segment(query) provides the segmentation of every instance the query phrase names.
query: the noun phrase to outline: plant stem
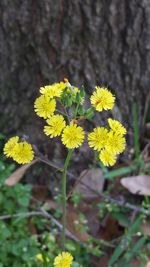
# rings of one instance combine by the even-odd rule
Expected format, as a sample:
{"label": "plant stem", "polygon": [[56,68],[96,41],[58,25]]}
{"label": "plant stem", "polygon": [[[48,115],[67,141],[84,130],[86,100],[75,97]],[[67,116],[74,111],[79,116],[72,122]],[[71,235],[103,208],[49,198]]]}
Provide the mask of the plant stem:
{"label": "plant stem", "polygon": [[62,225],[63,226],[62,229],[62,248],[65,249],[65,236],[66,220],[66,208],[67,204],[66,197],[66,179],[67,169],[69,164],[69,160],[70,161],[73,150],[70,149],[69,151],[68,149],[68,153],[65,161],[63,173],[62,180],[62,193],[63,209]]}
{"label": "plant stem", "polygon": [[74,116],[75,120],[78,112],[78,111],[80,103],[78,101],[78,103],[75,110]]}

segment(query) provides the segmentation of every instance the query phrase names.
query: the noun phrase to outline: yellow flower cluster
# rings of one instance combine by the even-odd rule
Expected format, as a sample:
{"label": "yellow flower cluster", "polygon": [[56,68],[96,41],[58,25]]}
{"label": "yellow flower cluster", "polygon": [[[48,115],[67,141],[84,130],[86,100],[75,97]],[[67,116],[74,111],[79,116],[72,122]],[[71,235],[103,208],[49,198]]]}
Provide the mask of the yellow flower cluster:
{"label": "yellow flower cluster", "polygon": [[108,121],[109,127],[110,125],[110,130],[107,129],[103,127],[99,127],[95,128],[92,132],[88,134],[88,143],[90,147],[99,152],[99,157],[105,166],[113,166],[115,163],[117,159],[117,155],[121,153],[125,150],[125,147],[126,143],[124,135],[126,134],[126,130],[125,128],[119,121],[109,118]]}
{"label": "yellow flower cluster", "polygon": [[[72,118],[71,122],[68,114],[60,113],[66,115],[67,119],[69,118],[69,123],[66,122],[64,117],[59,114],[55,114],[56,108],[56,101],[59,97],[61,102],[63,105],[66,96],[68,102],[72,96],[75,105],[82,105],[82,93],[80,96],[80,91],[77,87],[71,86],[71,85],[66,78],[64,82],[56,83],[39,88],[41,95],[35,101],[34,105],[35,111],[39,117],[46,119],[47,124],[44,128],[44,133],[51,138],[53,138],[57,136],[61,136],[61,140],[64,145],[69,149],[74,149],[79,147],[83,144],[85,136],[84,129],[78,125],[78,119],[76,119],[76,115]],[[108,118],[109,129],[104,127],[99,127],[95,128],[92,132],[88,134],[88,143],[90,147],[99,152],[99,157],[105,166],[111,166],[115,164],[118,154],[122,153],[125,149],[125,144],[126,144],[124,135],[126,134],[126,129],[119,121]],[[23,164],[32,161],[34,156],[32,146],[25,141],[19,142],[19,137],[13,137],[6,143],[4,148],[4,152],[7,157],[11,157],[19,163]],[[100,112],[103,110],[108,110],[113,108],[115,102],[115,98],[111,92],[107,88],[96,86],[95,90],[91,96],[90,101],[91,99],[92,110],[94,109]],[[76,102],[79,98],[80,103]]]}
{"label": "yellow flower cluster", "polygon": [[54,114],[56,107],[56,100],[53,98],[57,97],[57,98],[61,97],[62,94],[65,88],[67,88],[68,84],[69,84],[67,80],[64,82],[56,83],[54,84],[45,86],[40,88],[40,90],[41,96],[36,99],[34,105],[35,111],[39,117],[41,117],[45,119],[49,118]]}
{"label": "yellow flower cluster", "polygon": [[44,128],[44,133],[51,138],[62,135],[62,143],[69,149],[77,148],[78,147],[82,144],[84,139],[84,135],[83,128],[77,125],[76,123],[70,122],[70,124],[66,126],[66,122],[63,116],[58,114],[54,114],[56,109],[56,99],[54,98],[60,98],[62,95],[63,91],[67,88],[67,92],[69,95],[72,89],[74,93],[74,97],[79,91],[80,90],[76,87],[71,86],[67,79],[65,79],[64,82],[57,83],[43,87],[40,88],[40,90],[41,96],[37,98],[34,104],[35,110],[35,111],[39,117],[43,117],[46,121],[48,125],[47,124]]}
{"label": "yellow flower cluster", "polygon": [[60,253],[56,258],[55,256],[54,262],[54,266],[57,267],[70,267],[72,263],[73,259],[72,255],[68,252],[64,252]]}
{"label": "yellow flower cluster", "polygon": [[55,83],[51,85],[45,86],[40,88],[40,93],[50,98],[59,97],[62,95],[63,91],[68,85],[68,81],[66,79],[66,82]]}
{"label": "yellow flower cluster", "polygon": [[34,157],[34,153],[31,144],[30,144],[25,141],[20,141],[19,143],[19,137],[17,136],[9,139],[7,143],[5,144],[4,149],[4,154],[8,157],[13,158],[17,163],[22,164],[28,163],[32,161]]}

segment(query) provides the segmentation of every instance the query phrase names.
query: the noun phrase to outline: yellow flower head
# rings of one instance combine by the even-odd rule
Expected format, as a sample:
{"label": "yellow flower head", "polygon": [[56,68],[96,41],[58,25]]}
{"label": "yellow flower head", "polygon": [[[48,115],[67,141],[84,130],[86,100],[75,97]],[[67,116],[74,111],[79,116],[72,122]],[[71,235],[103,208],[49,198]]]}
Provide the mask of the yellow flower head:
{"label": "yellow flower head", "polygon": [[70,253],[66,252],[64,252],[60,253],[56,258],[55,256],[54,262],[54,266],[57,267],[70,267],[72,263],[73,259],[72,255]]}
{"label": "yellow flower head", "polygon": [[100,159],[105,166],[113,166],[116,162],[116,158],[117,160],[116,155],[117,154],[115,154],[110,151],[104,149],[100,152],[99,157]]}
{"label": "yellow flower head", "polygon": [[34,157],[34,154],[31,144],[29,144],[25,141],[22,142],[18,143],[17,143],[14,148],[13,151],[13,158],[16,162],[20,164],[24,164],[28,163],[32,161]]}
{"label": "yellow flower head", "polygon": [[122,135],[126,134],[126,132],[127,132],[125,128],[119,121],[109,118],[108,121],[110,128],[115,132]]}
{"label": "yellow flower head", "polygon": [[80,91],[78,87],[74,87],[74,91],[77,93]]}
{"label": "yellow flower head", "polygon": [[95,150],[99,151],[103,148],[104,148],[105,145],[107,140],[108,130],[106,128],[102,127],[96,127],[98,128],[94,128],[94,131],[88,134],[88,142],[89,146],[93,148]]}
{"label": "yellow flower head", "polygon": [[55,99],[51,99],[45,95],[43,95],[39,97],[35,100],[34,107],[35,107],[35,111],[39,117],[43,117],[44,119],[49,118],[52,114],[53,116],[56,107],[56,103]]}
{"label": "yellow flower head", "polygon": [[39,262],[43,263],[45,260],[48,264],[50,261],[48,257],[47,257],[44,259],[42,254],[40,253],[36,255],[36,258]]}
{"label": "yellow flower head", "polygon": [[47,97],[52,98],[56,97],[60,97],[63,91],[67,86],[68,83],[66,82],[61,82],[59,83],[53,83],[55,84],[45,86],[40,88],[40,93],[47,96]]}
{"label": "yellow flower head", "polygon": [[13,137],[8,140],[4,147],[4,154],[8,157],[13,157],[14,152],[14,148],[18,142],[19,141],[19,137],[17,136],[15,137]]}
{"label": "yellow flower head", "polygon": [[92,95],[90,99],[91,101],[91,103],[96,110],[100,112],[104,109],[104,110],[108,110],[113,108],[115,100],[115,98],[110,91],[106,88],[101,87],[97,86],[96,85],[96,90]]}
{"label": "yellow flower head", "polygon": [[82,127],[78,126],[72,122],[71,121],[70,125],[66,126],[63,132],[62,137],[62,143],[69,149],[77,148],[78,147],[82,145],[84,138],[84,132]]}
{"label": "yellow flower head", "polygon": [[44,262],[43,255],[40,253],[36,255],[36,259],[40,262]]}
{"label": "yellow flower head", "polygon": [[44,132],[45,134],[50,136],[50,138],[57,137],[55,136],[60,136],[63,129],[66,125],[66,123],[62,115],[54,115],[49,119],[48,118],[47,122],[49,126],[45,126],[44,128]]}
{"label": "yellow flower head", "polygon": [[118,154],[122,153],[125,149],[126,143],[125,138],[121,135],[115,132],[114,132],[111,130],[108,134],[108,138],[106,144],[106,149],[114,154]]}

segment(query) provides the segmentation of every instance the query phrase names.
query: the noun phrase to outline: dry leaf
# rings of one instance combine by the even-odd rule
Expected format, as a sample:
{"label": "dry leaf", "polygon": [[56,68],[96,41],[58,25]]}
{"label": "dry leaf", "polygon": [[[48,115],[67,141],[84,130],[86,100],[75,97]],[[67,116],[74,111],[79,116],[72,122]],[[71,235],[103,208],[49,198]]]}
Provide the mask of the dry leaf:
{"label": "dry leaf", "polygon": [[68,205],[67,214],[67,223],[66,228],[76,237],[81,241],[83,242],[87,242],[89,238],[89,234],[85,231],[84,232],[81,226],[83,225],[83,224],[80,218],[80,211],[75,209],[74,209],[72,205]]}
{"label": "dry leaf", "polygon": [[135,194],[142,195],[146,195],[150,196],[150,176],[146,175],[138,175],[140,176],[135,176],[124,178],[121,179],[121,184],[132,193]]}
{"label": "dry leaf", "polygon": [[34,164],[39,160],[36,160],[38,159],[34,160],[30,163],[24,165],[20,167],[14,172],[5,180],[5,184],[9,186],[13,186],[14,185],[21,180],[27,170]]}
{"label": "dry leaf", "polygon": [[84,170],[81,174],[78,181],[79,181],[75,187],[75,192],[77,192],[81,193],[82,197],[85,199],[90,200],[98,197],[98,193],[99,195],[102,191],[104,186],[104,180],[102,172],[99,168],[96,169]]}
{"label": "dry leaf", "polygon": [[149,236],[150,236],[150,222],[144,222],[146,223],[142,223],[140,226],[140,228],[141,228],[144,235]]}
{"label": "dry leaf", "polygon": [[114,239],[112,238],[116,238],[119,237],[121,233],[118,221],[116,220],[118,219],[113,218],[112,215],[108,214],[107,215],[101,224],[99,231],[97,234],[97,238],[98,237],[101,239],[106,240],[108,241]]}

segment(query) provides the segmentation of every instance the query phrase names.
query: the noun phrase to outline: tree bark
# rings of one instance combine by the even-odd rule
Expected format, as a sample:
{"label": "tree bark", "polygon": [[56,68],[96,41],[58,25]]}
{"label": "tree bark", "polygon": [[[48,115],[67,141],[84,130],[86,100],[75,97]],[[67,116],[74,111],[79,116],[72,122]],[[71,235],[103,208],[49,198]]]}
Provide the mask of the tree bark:
{"label": "tree bark", "polygon": [[132,112],[133,102],[136,102],[139,106],[139,112],[140,126],[142,121],[145,102],[149,91],[150,81],[150,1],[146,0],[107,0],[103,1],[97,0],[94,1],[90,0],[42,0],[0,0],[0,95],[1,129],[8,134],[13,134],[17,132],[28,134],[33,134],[33,139],[40,139],[42,135],[40,127],[42,123],[34,114],[33,105],[34,100],[38,94],[38,90],[40,86],[59,81],[66,77],[75,85],[80,85],[84,84],[88,93],[91,93],[95,85],[108,86],[117,97],[117,113],[115,116],[121,116],[128,129],[132,128],[133,124]]}

